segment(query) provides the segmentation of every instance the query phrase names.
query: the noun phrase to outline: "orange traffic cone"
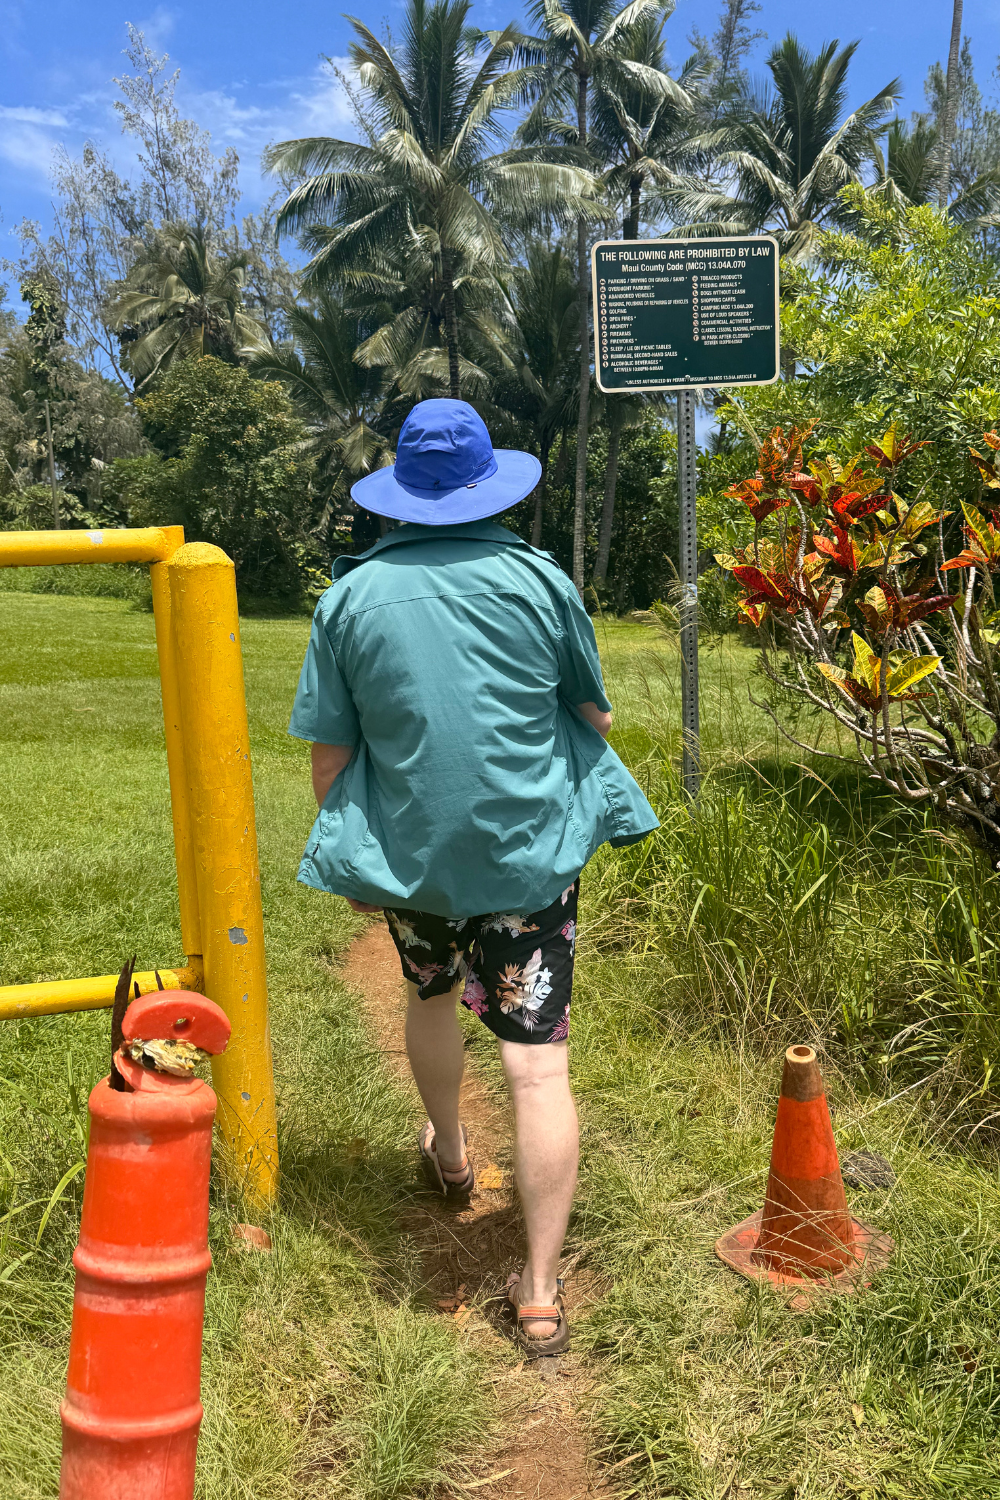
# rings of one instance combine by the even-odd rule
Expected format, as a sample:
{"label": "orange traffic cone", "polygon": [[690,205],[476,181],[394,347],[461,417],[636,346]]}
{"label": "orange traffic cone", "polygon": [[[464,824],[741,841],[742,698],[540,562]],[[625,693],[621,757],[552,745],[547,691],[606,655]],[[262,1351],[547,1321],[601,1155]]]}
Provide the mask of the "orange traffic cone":
{"label": "orange traffic cone", "polygon": [[742,1275],[802,1291],[824,1288],[844,1293],[854,1291],[887,1263],[894,1247],[891,1239],[853,1218],[849,1212],[827,1102],[814,1050],[806,1046],[792,1046],[786,1052],[764,1208],[733,1228],[716,1243],[717,1256]]}

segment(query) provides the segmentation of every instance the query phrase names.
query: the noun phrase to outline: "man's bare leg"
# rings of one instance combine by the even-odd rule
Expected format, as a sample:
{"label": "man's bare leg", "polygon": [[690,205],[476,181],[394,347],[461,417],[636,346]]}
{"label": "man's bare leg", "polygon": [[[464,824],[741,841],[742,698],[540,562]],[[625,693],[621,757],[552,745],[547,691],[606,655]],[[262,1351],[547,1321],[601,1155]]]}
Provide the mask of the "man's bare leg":
{"label": "man's bare leg", "polygon": [[[516,1113],[515,1175],[525,1218],[528,1254],[518,1293],[523,1304],[549,1306],[555,1301],[557,1272],[576,1183],[578,1160],[578,1123],[568,1078],[568,1047],[565,1042],[536,1045],[500,1041],[500,1054]],[[414,985],[408,983],[406,1042],[412,1072],[435,1133],[442,1170],[448,1175],[459,1175],[464,1154],[459,1121],[459,1094],[464,1068],[463,1038],[456,1014],[457,992],[421,1001]],[[532,1323],[531,1334],[542,1339],[555,1331],[556,1323]]]}
{"label": "man's bare leg", "polygon": [[407,982],[408,1004],[405,1033],[407,1053],[414,1078],[435,1133],[439,1163],[446,1176],[461,1177],[465,1152],[459,1121],[459,1097],[464,1068],[464,1039],[456,1015],[457,991],[423,1000],[418,997],[416,985]]}
{"label": "man's bare leg", "polygon": [[[568,1078],[568,1046],[566,1042],[533,1045],[500,1041],[500,1054],[516,1113],[515,1174],[526,1223],[528,1254],[517,1295],[523,1305],[549,1306],[555,1302],[557,1272],[576,1184],[579,1152],[578,1120]],[[529,1336],[543,1338],[555,1332],[557,1323],[532,1322]]]}

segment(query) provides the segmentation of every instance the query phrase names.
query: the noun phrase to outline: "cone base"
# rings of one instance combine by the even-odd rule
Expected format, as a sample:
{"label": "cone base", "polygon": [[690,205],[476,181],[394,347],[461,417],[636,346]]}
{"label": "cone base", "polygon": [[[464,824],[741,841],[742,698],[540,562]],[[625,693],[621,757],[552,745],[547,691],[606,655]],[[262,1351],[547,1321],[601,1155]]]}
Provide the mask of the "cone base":
{"label": "cone base", "polygon": [[822,1271],[798,1274],[773,1269],[755,1259],[763,1212],[758,1211],[731,1229],[716,1242],[715,1253],[729,1267],[749,1279],[765,1280],[780,1290],[793,1293],[789,1303],[794,1310],[804,1310],[823,1294],[848,1295],[870,1285],[872,1277],[889,1263],[894,1247],[891,1237],[851,1217],[855,1233],[854,1262],[838,1274]]}

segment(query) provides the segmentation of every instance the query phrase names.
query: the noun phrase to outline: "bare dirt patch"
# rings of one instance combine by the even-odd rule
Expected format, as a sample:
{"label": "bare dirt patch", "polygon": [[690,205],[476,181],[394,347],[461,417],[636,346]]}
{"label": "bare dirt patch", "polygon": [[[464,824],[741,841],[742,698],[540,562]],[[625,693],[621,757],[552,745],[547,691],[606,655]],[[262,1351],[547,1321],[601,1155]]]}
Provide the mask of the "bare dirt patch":
{"label": "bare dirt patch", "polygon": [[[404,1226],[421,1248],[427,1300],[442,1317],[453,1317],[499,1347],[506,1325],[500,1296],[509,1271],[520,1268],[523,1258],[522,1229],[511,1178],[512,1116],[507,1106],[471,1064],[466,1070],[462,1093],[462,1118],[468,1130],[470,1154],[480,1181],[499,1185],[478,1187],[468,1209],[460,1213],[445,1209],[435,1193],[418,1194],[403,1214]],[[591,1384],[580,1357],[571,1353],[557,1362],[545,1362],[545,1375],[529,1364],[500,1370],[520,1387],[519,1429],[502,1450],[491,1455],[476,1483],[484,1496],[503,1494],[505,1500],[582,1500],[596,1494],[611,1500],[613,1493],[589,1458],[581,1407]],[[417,1097],[406,1059],[404,1038],[405,992],[396,951],[384,925],[377,921],[351,945],[342,972],[345,982],[363,997],[375,1038],[401,1083]],[[574,1310],[574,1283],[570,1277],[567,1288],[569,1313]]]}

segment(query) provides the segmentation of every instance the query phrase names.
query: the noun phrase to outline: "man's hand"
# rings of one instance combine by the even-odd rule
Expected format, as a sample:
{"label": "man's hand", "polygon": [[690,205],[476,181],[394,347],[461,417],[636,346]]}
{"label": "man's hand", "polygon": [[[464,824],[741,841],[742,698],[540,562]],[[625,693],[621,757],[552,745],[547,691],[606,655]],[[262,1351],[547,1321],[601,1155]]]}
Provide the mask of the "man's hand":
{"label": "man's hand", "polygon": [[354,752],[354,746],[338,746],[314,742],[311,747],[313,789],[318,805],[322,806],[333,782],[350,760]]}
{"label": "man's hand", "polygon": [[577,712],[588,722],[606,739],[612,724],[612,715],[608,712],[600,710],[594,702],[589,701],[577,705]]}
{"label": "man's hand", "polygon": [[380,906],[361,902],[349,897],[346,897],[347,902],[353,911],[364,914],[381,912],[384,909]]}

